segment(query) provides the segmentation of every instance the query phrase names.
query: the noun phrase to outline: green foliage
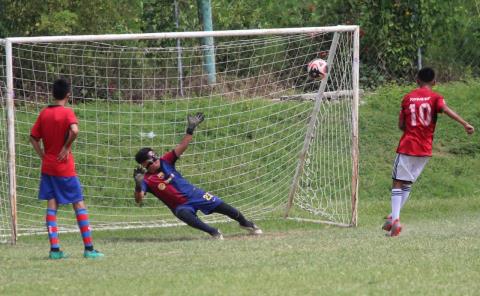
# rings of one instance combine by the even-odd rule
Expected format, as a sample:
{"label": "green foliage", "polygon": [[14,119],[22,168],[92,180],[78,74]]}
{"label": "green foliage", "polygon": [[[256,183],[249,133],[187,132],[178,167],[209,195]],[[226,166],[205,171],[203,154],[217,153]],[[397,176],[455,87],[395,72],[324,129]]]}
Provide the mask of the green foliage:
{"label": "green foliage", "polygon": [[65,35],[72,34],[75,27],[78,26],[78,15],[68,10],[64,10],[62,11],[54,12],[49,15],[41,15],[40,20],[38,27],[38,32],[45,32],[46,34],[51,33],[61,35]]}
{"label": "green foliage", "polygon": [[[351,1],[356,3],[352,7],[353,11],[359,10],[360,13],[354,22],[359,24],[365,33],[362,40],[363,45],[361,55],[363,64],[370,65],[376,65],[377,70],[390,78],[399,79],[407,79],[413,76],[416,67],[415,63],[418,48],[422,46],[425,41],[425,37],[429,36],[430,32],[430,27],[428,23],[428,15],[421,10],[427,1]],[[374,73],[366,73],[368,75]]]}
{"label": "green foliage", "polygon": [[467,79],[473,76],[478,77],[480,70],[480,53],[478,49],[480,44],[480,7],[478,2],[466,1],[460,1],[449,1],[442,3],[443,9],[439,11],[432,24],[435,29],[432,33],[433,35],[426,47],[425,53],[426,62],[437,68],[440,80],[448,80]]}
{"label": "green foliage", "polygon": [[[478,1],[470,0],[437,1],[433,0],[404,1],[350,0],[296,0],[274,1],[243,0],[239,1],[225,0],[211,0],[214,30],[322,26],[345,24],[358,24],[361,28],[361,75],[363,88],[373,88],[387,81],[405,82],[412,79],[417,69],[417,53],[420,48],[423,58],[423,64],[436,67],[439,80],[454,80],[478,77],[480,70],[480,16]],[[79,1],[53,0],[43,1],[43,5],[38,5],[38,1],[26,0],[11,1],[0,0],[0,11],[4,11],[0,22],[0,36],[17,36],[146,32],[195,31],[202,29],[198,16],[196,1],[178,0],[179,14],[179,27],[176,29],[174,3],[170,0],[141,0],[101,1],[91,0]],[[175,40],[169,40],[163,46],[175,46]],[[194,43],[190,40],[184,40],[181,44],[188,46]]]}
{"label": "green foliage", "polygon": [[81,1],[53,0],[42,1],[40,5],[38,1],[22,0],[16,1],[0,0],[0,8],[3,8],[2,20],[0,22],[0,37],[36,36],[43,35],[86,34],[94,34],[139,32],[141,23],[141,12],[142,10],[141,1],[132,0],[108,1],[85,0]]}
{"label": "green foliage", "polygon": [[[417,69],[417,56],[419,48],[423,56],[423,65],[431,65],[438,69],[440,80],[450,80],[479,75],[479,53],[477,49],[480,44],[480,21],[478,8],[475,1],[454,1],[444,2],[432,0],[407,1],[345,0],[322,1],[318,0],[257,1],[253,0],[233,1],[229,0],[212,1],[214,30],[291,27],[322,26],[345,24],[358,24],[361,28],[361,67],[362,87],[371,88],[392,80],[400,82],[411,81]],[[174,24],[173,4],[168,1],[149,0],[148,5],[149,9],[144,10],[145,31],[175,31]],[[179,1],[180,9],[180,31],[200,30],[195,4],[188,1]]]}

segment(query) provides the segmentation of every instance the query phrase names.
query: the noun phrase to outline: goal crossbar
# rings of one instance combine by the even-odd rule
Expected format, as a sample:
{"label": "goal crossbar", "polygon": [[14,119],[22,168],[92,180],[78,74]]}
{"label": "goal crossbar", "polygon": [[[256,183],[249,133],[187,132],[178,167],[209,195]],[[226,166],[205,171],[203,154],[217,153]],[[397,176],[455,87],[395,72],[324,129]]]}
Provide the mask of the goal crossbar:
{"label": "goal crossbar", "polygon": [[127,34],[114,34],[92,35],[55,36],[25,37],[12,37],[4,39],[8,42],[16,43],[65,42],[100,41],[112,41],[143,40],[187,38],[218,37],[222,37],[227,36],[231,37],[252,36],[275,35],[303,34],[308,33],[320,33],[343,32],[352,32],[358,29],[358,26],[348,25],[341,25],[337,26],[317,27],[294,28],[272,29],[233,30],[209,31],[185,32],[151,33]]}

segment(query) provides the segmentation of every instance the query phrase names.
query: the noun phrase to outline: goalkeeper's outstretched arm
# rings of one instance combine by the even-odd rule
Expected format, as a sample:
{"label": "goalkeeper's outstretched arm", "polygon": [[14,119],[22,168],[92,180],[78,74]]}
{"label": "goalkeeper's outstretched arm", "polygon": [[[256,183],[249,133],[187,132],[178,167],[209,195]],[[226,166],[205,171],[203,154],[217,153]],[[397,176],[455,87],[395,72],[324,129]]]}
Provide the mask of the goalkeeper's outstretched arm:
{"label": "goalkeeper's outstretched arm", "polygon": [[145,193],[142,191],[138,191],[140,192],[135,191],[134,195],[136,204],[140,206],[142,205],[144,196],[145,196]]}
{"label": "goalkeeper's outstretched arm", "polygon": [[180,142],[174,149],[174,151],[177,157],[180,157],[188,147],[189,143],[191,142],[193,137],[193,133],[195,129],[204,119],[204,114],[202,113],[198,113],[194,115],[189,115],[187,118],[187,123],[188,123],[185,136],[184,136]]}
{"label": "goalkeeper's outstretched arm", "polygon": [[192,135],[187,134],[186,133],[180,142],[174,149],[175,155],[178,157],[180,157],[188,147],[189,143],[192,141],[193,137]]}
{"label": "goalkeeper's outstretched arm", "polygon": [[145,193],[142,189],[142,184],[144,176],[144,170],[141,166],[137,166],[134,170],[133,177],[135,184],[135,191],[134,195],[135,201],[137,205],[141,206]]}

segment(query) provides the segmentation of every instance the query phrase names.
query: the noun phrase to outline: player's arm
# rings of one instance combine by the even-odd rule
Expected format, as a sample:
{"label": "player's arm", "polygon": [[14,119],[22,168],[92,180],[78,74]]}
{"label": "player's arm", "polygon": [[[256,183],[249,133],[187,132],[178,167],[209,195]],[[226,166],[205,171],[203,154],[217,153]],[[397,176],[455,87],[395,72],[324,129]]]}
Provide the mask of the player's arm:
{"label": "player's arm", "polygon": [[142,185],[144,177],[144,169],[140,166],[138,166],[138,167],[134,169],[133,177],[135,182],[135,191],[134,195],[135,201],[137,205],[142,206],[142,202],[145,195],[145,191],[143,190]]}
{"label": "player's arm", "polygon": [[68,158],[69,152],[71,145],[76,138],[77,138],[79,131],[78,124],[71,124],[69,129],[68,136],[60,152],[57,157],[57,160],[62,161],[67,160]]}
{"label": "player's arm", "polygon": [[193,137],[193,136],[189,134],[185,134],[181,141],[180,142],[174,149],[175,155],[178,157],[183,154],[183,153],[188,147],[189,143],[192,141]]}
{"label": "player's arm", "polygon": [[42,160],[44,156],[44,152],[40,144],[40,139],[38,139],[34,137],[31,135],[29,140],[35,151],[39,156]]}
{"label": "player's arm", "polygon": [[204,120],[204,116],[203,113],[198,113],[194,115],[189,115],[187,118],[187,128],[185,136],[184,136],[180,142],[174,149],[174,151],[177,157],[180,157],[188,147],[189,143],[192,141],[193,137],[193,133],[196,127]]}
{"label": "player's arm", "polygon": [[454,111],[451,109],[446,105],[445,105],[442,107],[442,111],[449,116],[449,117],[458,122],[464,127],[465,131],[469,134],[473,134],[474,132],[474,127],[467,122],[459,115]]}
{"label": "player's arm", "polygon": [[134,195],[135,201],[138,206],[142,206],[143,204],[143,199],[145,195],[146,194],[142,191],[138,191],[140,192],[135,191]]}

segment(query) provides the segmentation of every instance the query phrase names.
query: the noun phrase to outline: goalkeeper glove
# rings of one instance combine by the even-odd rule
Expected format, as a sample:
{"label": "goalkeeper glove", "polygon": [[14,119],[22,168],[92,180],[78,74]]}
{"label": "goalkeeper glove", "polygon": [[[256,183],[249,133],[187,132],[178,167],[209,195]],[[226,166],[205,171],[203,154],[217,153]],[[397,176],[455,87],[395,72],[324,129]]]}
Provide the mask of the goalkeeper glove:
{"label": "goalkeeper glove", "polygon": [[144,178],[144,168],[141,166],[137,166],[134,170],[133,176],[135,183],[135,190],[136,192],[140,192],[141,190],[141,185]]}
{"label": "goalkeeper glove", "polygon": [[195,129],[204,119],[204,114],[199,112],[195,115],[188,115],[187,118],[187,122],[188,124],[186,132],[187,134],[192,135]]}

